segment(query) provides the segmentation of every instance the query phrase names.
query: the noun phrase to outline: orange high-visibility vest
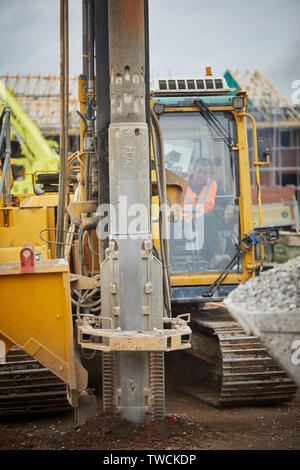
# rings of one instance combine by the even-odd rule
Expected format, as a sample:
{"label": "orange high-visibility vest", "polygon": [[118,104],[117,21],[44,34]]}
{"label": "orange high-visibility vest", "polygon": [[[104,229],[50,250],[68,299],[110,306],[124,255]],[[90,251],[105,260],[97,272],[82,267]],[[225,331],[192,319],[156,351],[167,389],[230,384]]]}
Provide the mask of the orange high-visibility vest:
{"label": "orange high-visibility vest", "polygon": [[[214,208],[215,204],[215,198],[217,190],[217,185],[216,181],[212,180],[208,177],[206,185],[202,188],[201,193],[197,196],[192,190],[189,185],[188,186],[184,203],[184,207],[183,211],[182,216],[189,220],[200,215],[199,210],[201,207],[201,212],[207,213],[211,212]],[[185,179],[188,180],[188,178]]]}

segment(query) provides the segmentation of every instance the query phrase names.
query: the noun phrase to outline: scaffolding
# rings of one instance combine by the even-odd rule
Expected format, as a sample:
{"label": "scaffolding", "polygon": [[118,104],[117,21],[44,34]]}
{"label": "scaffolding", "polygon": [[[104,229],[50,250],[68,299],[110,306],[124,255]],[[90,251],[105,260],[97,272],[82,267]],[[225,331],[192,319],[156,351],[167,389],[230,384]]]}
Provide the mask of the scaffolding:
{"label": "scaffolding", "polygon": [[[272,161],[269,167],[262,167],[262,182],[267,186],[285,186],[291,184],[295,185],[298,190],[300,190],[300,112],[288,102],[261,72],[257,70],[252,73],[246,70],[246,72],[227,70],[225,77],[230,87],[247,91],[250,105],[249,110],[256,120],[258,132],[258,136],[269,138],[272,154]],[[253,160],[253,144],[249,137],[249,149],[251,162]],[[252,167],[252,184],[255,185],[255,169]]]}
{"label": "scaffolding", "polygon": [[[60,131],[60,77],[55,75],[44,76],[40,75],[35,75],[1,75],[0,79],[5,83],[6,87],[12,89],[16,98],[30,117],[40,129],[44,135],[48,136],[53,135],[59,135]],[[77,87],[78,76],[70,78],[69,91],[69,135],[79,135],[79,117],[76,111],[79,110],[79,105]]]}

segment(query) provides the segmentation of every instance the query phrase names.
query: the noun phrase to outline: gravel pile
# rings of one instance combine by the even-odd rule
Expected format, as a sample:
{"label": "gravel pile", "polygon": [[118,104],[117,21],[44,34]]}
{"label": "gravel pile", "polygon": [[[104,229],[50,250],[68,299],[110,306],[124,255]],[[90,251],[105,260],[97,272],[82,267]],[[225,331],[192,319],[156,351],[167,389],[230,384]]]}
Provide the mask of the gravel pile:
{"label": "gravel pile", "polygon": [[270,270],[261,273],[260,276],[254,278],[241,285],[228,296],[228,300],[230,303],[248,311],[248,312],[263,313],[296,312],[300,310],[300,256],[282,264],[277,266]]}

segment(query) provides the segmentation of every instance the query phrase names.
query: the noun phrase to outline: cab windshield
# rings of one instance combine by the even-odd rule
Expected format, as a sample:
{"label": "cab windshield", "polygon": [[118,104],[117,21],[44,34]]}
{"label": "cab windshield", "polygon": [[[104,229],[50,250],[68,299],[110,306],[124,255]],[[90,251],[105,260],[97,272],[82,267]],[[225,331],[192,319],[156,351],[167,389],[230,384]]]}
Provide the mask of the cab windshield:
{"label": "cab windshield", "polygon": [[[239,214],[238,199],[239,193],[237,152],[232,150],[227,141],[237,142],[234,116],[229,112],[215,112],[214,114],[228,135],[228,140],[219,135],[206,119],[198,112],[166,112],[159,117],[163,135],[167,169],[186,180],[188,184],[184,205],[179,220],[169,223],[170,264],[171,274],[194,274],[199,273],[222,272],[234,256],[239,242]],[[239,262],[230,271],[240,271]]]}

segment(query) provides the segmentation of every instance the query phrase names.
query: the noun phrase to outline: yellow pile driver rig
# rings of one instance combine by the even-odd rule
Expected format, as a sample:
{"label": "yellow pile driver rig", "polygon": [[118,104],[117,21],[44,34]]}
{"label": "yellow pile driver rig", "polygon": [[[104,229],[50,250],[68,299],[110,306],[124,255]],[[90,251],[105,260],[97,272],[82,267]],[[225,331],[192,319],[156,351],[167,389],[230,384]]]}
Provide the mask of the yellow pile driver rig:
{"label": "yellow pile driver rig", "polygon": [[[257,150],[255,121],[247,113],[247,96],[242,92],[232,93],[223,78],[213,77],[209,69],[205,77],[160,79],[150,92],[148,54],[148,0],[83,0],[83,72],[79,79],[79,93],[81,125],[81,150],[67,159],[67,111],[68,1],[61,0],[62,102],[61,159],[58,194],[45,191],[53,181],[53,175],[35,175],[37,183],[44,183],[43,194],[24,197],[10,194],[9,148],[2,164],[0,237],[1,249],[17,248],[18,258],[0,264],[1,307],[0,336],[4,348],[0,370],[0,407],[3,412],[32,410],[37,400],[46,397],[40,409],[44,409],[57,391],[62,408],[67,406],[61,384],[67,384],[67,400],[76,410],[80,421],[95,413],[95,402],[90,390],[102,375],[102,399],[104,412],[119,412],[123,418],[137,422],[162,419],[165,413],[165,352],[177,373],[176,384],[187,392],[216,405],[289,401],[297,388],[277,366],[256,338],[245,334],[229,315],[203,307],[211,302],[221,302],[231,290],[261,270],[263,255],[262,237],[275,237],[276,233],[253,226],[246,120],[252,120],[255,145],[255,165],[259,192],[259,166],[268,163],[269,151],[267,143],[260,154]],[[188,199],[195,191],[191,183],[200,163],[208,171],[203,199],[213,201],[207,211],[204,200],[189,204]],[[211,376],[217,388],[213,393],[202,391],[203,371]],[[22,245],[13,235],[19,213],[28,221],[15,231],[22,234]],[[20,361],[6,362],[10,354],[22,354],[13,344],[30,356]],[[35,259],[40,245],[44,250],[39,260]],[[22,376],[27,378],[25,390]],[[52,382],[53,394],[48,393]],[[188,233],[180,231],[188,226]]]}

